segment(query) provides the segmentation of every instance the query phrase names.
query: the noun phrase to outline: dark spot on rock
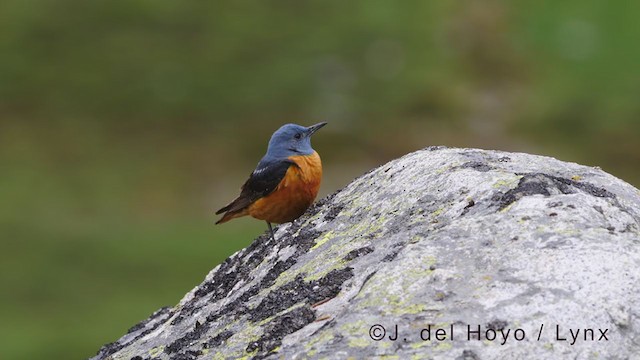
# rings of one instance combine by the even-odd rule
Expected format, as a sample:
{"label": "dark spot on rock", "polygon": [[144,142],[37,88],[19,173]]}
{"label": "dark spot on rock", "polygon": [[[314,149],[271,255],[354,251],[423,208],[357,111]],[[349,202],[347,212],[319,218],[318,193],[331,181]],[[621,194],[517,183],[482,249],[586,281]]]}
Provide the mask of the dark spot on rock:
{"label": "dark spot on rock", "polygon": [[131,358],[129,359],[131,360],[142,360],[144,359],[140,356],[135,356]]}
{"label": "dark spot on rock", "polygon": [[491,321],[486,325],[487,329],[490,329],[496,331],[502,330],[506,328],[508,324],[506,321],[498,319],[495,319]]}
{"label": "dark spot on rock", "polygon": [[[167,346],[164,350],[165,353],[169,354],[176,354],[182,350],[183,348],[187,347],[197,340],[199,340],[208,330],[212,326],[212,322],[208,321],[201,325],[202,326],[195,327],[190,331],[180,338],[177,339]],[[172,359],[174,356],[172,355]]]}
{"label": "dark spot on rock", "polygon": [[344,261],[350,261],[361,256],[366,255],[374,251],[374,249],[373,248],[369,246],[365,246],[351,251],[346,255],[343,258]]}
{"label": "dark spot on rock", "polygon": [[259,350],[260,346],[257,342],[253,342],[249,344],[245,350],[247,351],[245,352],[251,353],[256,352],[254,351]]}
{"label": "dark spot on rock", "polygon": [[434,294],[433,299],[436,301],[443,301],[447,298],[451,296],[451,294],[443,291],[436,291]]}
{"label": "dark spot on rock", "polygon": [[570,204],[565,207],[569,208],[574,209],[577,208],[572,204]]}
{"label": "dark spot on rock", "polygon": [[377,271],[375,271],[367,275],[359,289],[358,294],[360,293],[368,281],[375,275]]}
{"label": "dark spot on rock", "polygon": [[550,217],[554,217],[558,215],[557,213],[553,212],[549,214]]}
{"label": "dark spot on rock", "polygon": [[515,236],[511,238],[511,241],[515,241],[519,240],[519,237],[517,236]]}
{"label": "dark spot on rock", "polygon": [[179,353],[171,355],[171,360],[194,360],[198,358],[200,356],[204,353],[200,350],[188,350],[183,353]]}
{"label": "dark spot on rock", "polygon": [[615,230],[615,227],[611,226],[608,226],[606,229],[608,230],[610,234],[614,234]]}
{"label": "dark spot on rock", "polygon": [[402,242],[398,242],[400,243],[395,243],[390,250],[390,252],[381,260],[384,262],[389,262],[394,260],[402,249],[406,246],[406,243]]}
{"label": "dark spot on rock", "polygon": [[417,202],[424,205],[434,206],[438,204],[438,198],[431,194],[426,194],[418,199]]}
{"label": "dark spot on rock", "polygon": [[283,261],[281,260],[271,267],[271,268],[263,278],[260,284],[260,288],[266,288],[272,285],[279,276],[285,271],[295,264],[296,259],[292,256]]}
{"label": "dark spot on rock", "polygon": [[431,151],[436,151],[446,149],[448,148],[445,146],[430,146],[425,148],[422,150]]}
{"label": "dark spot on rock", "polygon": [[493,169],[494,168],[486,163],[485,163],[477,161],[469,161],[459,166],[459,168],[467,168],[475,170],[481,172],[485,172],[489,171]]}
{"label": "dark spot on rock", "polygon": [[322,331],[332,328],[335,328],[336,324],[336,320],[332,318],[324,323],[321,327],[314,331],[311,335],[312,337],[321,332]]}
{"label": "dark spot on rock", "polygon": [[457,360],[480,360],[480,359],[476,353],[474,351],[470,350],[463,350],[462,354],[454,359]]}
{"label": "dark spot on rock", "polygon": [[397,251],[392,252],[386,255],[382,260],[384,262],[390,262],[394,260],[397,256],[400,251],[401,250],[397,250]]}
{"label": "dark spot on rock", "polygon": [[125,345],[121,345],[117,340],[116,342],[108,343],[104,345],[98,350],[97,355],[99,358],[103,358],[112,354],[116,352],[124,346]]}
{"label": "dark spot on rock", "polygon": [[637,232],[637,226],[633,225],[635,224],[627,223],[624,229],[620,231],[621,233],[630,232]]}
{"label": "dark spot on rock", "polygon": [[220,333],[214,337],[210,339],[204,344],[203,343],[203,348],[208,349],[216,348],[223,344],[229,338],[235,334],[232,331],[226,330]]}
{"label": "dark spot on rock", "polygon": [[[575,186],[580,189],[594,196],[615,199],[616,195],[605,189],[600,187],[597,187],[592,184],[584,182],[577,182],[572,180],[568,180]],[[566,180],[565,178],[561,180]]]}
{"label": "dark spot on rock", "polygon": [[508,206],[526,196],[538,195],[549,196],[553,193],[572,194],[581,191],[597,197],[603,197],[615,199],[615,195],[604,188],[600,188],[585,182],[577,182],[573,180],[550,175],[541,173],[533,173],[529,174],[524,174],[516,187],[504,193],[498,193],[491,198],[498,206],[498,210],[502,210]]}
{"label": "dark spot on rock", "polygon": [[550,208],[554,208],[560,206],[564,205],[563,204],[562,202],[558,201],[557,202],[553,202],[547,203],[547,207]]}
{"label": "dark spot on rock", "polygon": [[550,196],[549,187],[549,180],[540,174],[536,174],[532,175],[526,175],[521,178],[518,185],[514,188],[502,194],[497,194],[491,199],[498,204],[498,209],[502,210],[523,197],[539,194],[546,196]]}
{"label": "dark spot on rock", "polygon": [[429,270],[434,271],[432,270],[436,270],[436,265],[430,265]]}
{"label": "dark spot on rock", "polygon": [[330,208],[325,215],[324,218],[325,221],[331,221],[335,219],[339,213],[343,210],[344,206],[345,205],[339,204],[341,205],[335,205]]}
{"label": "dark spot on rock", "polygon": [[531,217],[529,216],[525,216],[521,217],[522,222],[523,221],[527,221],[531,219]]}
{"label": "dark spot on rock", "polygon": [[503,162],[510,162],[511,160],[511,158],[509,157],[505,156],[500,158],[496,161]]}
{"label": "dark spot on rock", "polygon": [[250,344],[246,349],[247,352],[250,352],[259,351],[252,359],[263,359],[273,350],[281,344],[284,337],[299,330],[316,319],[315,312],[307,305],[297,308],[274,319],[266,325],[262,336],[256,341]]}
{"label": "dark spot on rock", "polygon": [[462,212],[461,215],[466,215],[464,214],[468,213],[469,209],[475,205],[475,201],[473,199],[469,199],[466,206],[464,207]]}
{"label": "dark spot on rock", "polygon": [[345,281],[353,276],[353,270],[350,266],[339,270],[332,270],[323,277],[318,280],[314,280],[305,282],[302,275],[298,275],[294,280],[276,289],[269,292],[260,303],[255,308],[248,311],[249,318],[254,322],[258,322],[268,318],[276,314],[281,311],[289,308],[300,302],[304,302],[310,305],[323,300],[335,297],[340,291],[342,285]]}
{"label": "dark spot on rock", "polygon": [[338,193],[342,190],[340,189],[338,190],[337,190],[333,193],[327,196],[312,204],[301,218],[306,218],[304,217],[312,216],[318,212],[323,206],[331,202],[336,195]]}

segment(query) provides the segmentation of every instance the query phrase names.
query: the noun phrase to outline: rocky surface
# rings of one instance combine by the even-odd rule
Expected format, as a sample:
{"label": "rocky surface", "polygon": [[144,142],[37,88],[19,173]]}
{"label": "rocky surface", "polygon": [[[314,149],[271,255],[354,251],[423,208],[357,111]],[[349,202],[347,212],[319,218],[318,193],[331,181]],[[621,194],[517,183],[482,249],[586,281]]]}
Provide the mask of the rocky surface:
{"label": "rocky surface", "polygon": [[176,307],[160,309],[116,342],[103,346],[94,359],[357,358],[511,359],[522,358],[551,359],[611,359],[636,358],[640,352],[640,190],[596,168],[563,162],[552,158],[518,153],[433,147],[403,156],[362,176],[343,189],[314,205],[300,220],[278,227],[276,242],[263,235],[211,271],[202,284],[187,294]]}

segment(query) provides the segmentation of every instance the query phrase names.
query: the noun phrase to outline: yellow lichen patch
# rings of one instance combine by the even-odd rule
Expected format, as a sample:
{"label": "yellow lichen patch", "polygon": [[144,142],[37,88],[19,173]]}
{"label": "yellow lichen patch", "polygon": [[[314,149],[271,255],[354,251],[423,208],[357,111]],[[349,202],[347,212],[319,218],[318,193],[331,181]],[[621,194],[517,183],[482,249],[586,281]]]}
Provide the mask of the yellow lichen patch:
{"label": "yellow lichen patch", "polygon": [[456,163],[458,164],[452,164],[444,166],[439,168],[434,171],[435,174],[441,174],[450,169],[453,167],[461,165],[461,163]]}
{"label": "yellow lichen patch", "polygon": [[449,350],[453,347],[451,343],[452,342],[441,342],[436,345],[434,349],[434,350],[439,351],[444,351]]}
{"label": "yellow lichen patch", "polygon": [[289,269],[280,274],[276,279],[274,283],[271,287],[262,289],[260,291],[260,296],[269,292],[273,289],[276,289],[284,285],[289,283],[294,280],[298,272],[294,272]]}
{"label": "yellow lichen patch", "polygon": [[[312,273],[306,277],[305,276],[305,281],[310,281],[319,280],[330,272],[334,270],[344,269],[346,266],[346,262],[341,259],[336,259],[338,260],[333,261],[330,266],[329,266],[322,268],[322,271],[318,271]],[[307,268],[307,266],[304,267]],[[300,271],[303,272],[305,271]],[[317,270],[317,266],[316,269]]]}
{"label": "yellow lichen patch", "polygon": [[444,300],[444,299],[446,296],[446,294],[442,291],[436,291],[434,297],[435,300],[438,301]]}
{"label": "yellow lichen patch", "polygon": [[515,202],[510,204],[504,208],[500,210],[500,213],[503,213],[509,211],[515,203]]}
{"label": "yellow lichen patch", "polygon": [[444,212],[445,209],[444,208],[440,208],[431,213],[435,217],[439,215],[443,212]]}
{"label": "yellow lichen patch", "polygon": [[518,175],[510,178],[506,178],[497,180],[492,186],[494,188],[502,188],[504,187],[513,188],[516,184],[523,176],[522,175]]}
{"label": "yellow lichen patch", "polygon": [[352,338],[351,338],[348,344],[349,347],[356,347],[361,348],[369,346],[372,340],[368,339],[363,336],[364,337]]}
{"label": "yellow lichen patch", "polygon": [[309,350],[306,352],[307,356],[313,356],[317,353],[317,349],[313,348],[314,349]]}
{"label": "yellow lichen patch", "polygon": [[405,299],[397,294],[385,293],[384,295],[378,296],[374,296],[371,294],[364,300],[360,304],[361,307],[378,307],[382,306],[385,315],[392,315],[396,316],[408,314],[419,314],[426,310],[426,305],[421,303],[412,303],[409,299]]}
{"label": "yellow lichen patch", "polygon": [[164,345],[160,345],[162,346],[155,347],[149,350],[148,353],[151,358],[153,358],[158,356],[164,351],[165,347]]}
{"label": "yellow lichen patch", "polygon": [[369,282],[366,289],[358,294],[356,298],[361,300],[359,307],[363,308],[372,307],[381,307],[386,310],[388,315],[416,314],[425,310],[426,306],[421,299],[414,299],[411,295],[410,287],[415,285],[417,281],[421,280],[429,276],[433,272],[429,267],[436,263],[436,258],[432,256],[427,256],[424,263],[421,267],[411,268],[401,279],[396,276],[376,276],[374,281]]}
{"label": "yellow lichen patch", "polygon": [[565,229],[560,229],[555,232],[558,234],[568,236],[568,237],[573,236],[577,236],[581,234],[581,232],[580,231],[576,229],[564,228]]}
{"label": "yellow lichen patch", "polygon": [[410,304],[405,307],[404,306],[403,313],[408,314],[417,314],[425,311],[426,307],[424,304]]}
{"label": "yellow lichen patch", "polygon": [[416,341],[418,342],[411,343],[410,346],[413,349],[418,349],[423,347],[428,346],[432,343],[431,342],[425,341]]}
{"label": "yellow lichen patch", "polygon": [[397,355],[382,355],[378,358],[381,359],[385,359],[394,360],[398,359],[398,360],[401,358]]}
{"label": "yellow lichen patch", "polygon": [[582,177],[578,175],[575,175],[570,178],[575,181],[579,181],[583,178]]}
{"label": "yellow lichen patch", "polygon": [[221,353],[223,352],[217,351],[219,352],[215,352],[217,353],[213,355],[212,360],[224,360],[225,358],[225,356]]}
{"label": "yellow lichen patch", "polygon": [[329,331],[324,331],[321,333],[315,334],[305,345],[305,347],[309,356],[313,356],[317,351],[315,345],[320,343],[325,344],[332,340],[334,338],[333,334]]}
{"label": "yellow lichen patch", "polygon": [[323,235],[323,237],[316,241],[316,244],[309,250],[312,251],[316,249],[321,246],[329,240],[333,238],[334,231],[330,231]]}
{"label": "yellow lichen patch", "polygon": [[345,333],[351,335],[366,335],[368,330],[371,327],[366,322],[362,320],[358,320],[358,321],[352,323],[348,323],[341,326],[340,331],[340,332]]}

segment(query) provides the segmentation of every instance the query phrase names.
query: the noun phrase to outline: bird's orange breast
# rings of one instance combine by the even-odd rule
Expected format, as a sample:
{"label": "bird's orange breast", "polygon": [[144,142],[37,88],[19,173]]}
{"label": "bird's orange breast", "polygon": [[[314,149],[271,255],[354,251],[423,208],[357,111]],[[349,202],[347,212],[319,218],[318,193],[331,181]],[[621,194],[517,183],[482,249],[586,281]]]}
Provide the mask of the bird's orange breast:
{"label": "bird's orange breast", "polygon": [[292,221],[302,215],[313,202],[316,197],[320,186],[322,175],[322,167],[319,155],[315,151],[310,155],[292,156],[288,158],[296,164],[290,166],[282,180],[272,193],[256,201],[249,206],[249,215],[255,218],[275,223],[283,223]]}

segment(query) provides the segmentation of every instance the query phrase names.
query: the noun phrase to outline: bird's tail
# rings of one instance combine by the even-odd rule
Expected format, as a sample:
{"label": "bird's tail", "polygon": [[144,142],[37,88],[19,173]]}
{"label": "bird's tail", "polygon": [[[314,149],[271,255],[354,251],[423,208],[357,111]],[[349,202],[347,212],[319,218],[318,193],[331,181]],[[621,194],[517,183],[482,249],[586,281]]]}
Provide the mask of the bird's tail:
{"label": "bird's tail", "polygon": [[215,214],[218,215],[222,213],[226,212],[231,208],[235,201],[234,199],[234,201],[230,203],[222,208],[218,210],[217,210]]}
{"label": "bird's tail", "polygon": [[214,224],[220,224],[228,221],[235,218],[244,216],[248,215],[248,211],[249,210],[245,209],[243,210],[234,212],[232,211],[225,213],[223,217]]}
{"label": "bird's tail", "polygon": [[218,215],[222,213],[225,213],[222,218],[218,220],[215,224],[220,224],[228,221],[235,218],[248,215],[248,211],[247,207],[242,207],[238,210],[238,198],[219,210],[214,214]]}

